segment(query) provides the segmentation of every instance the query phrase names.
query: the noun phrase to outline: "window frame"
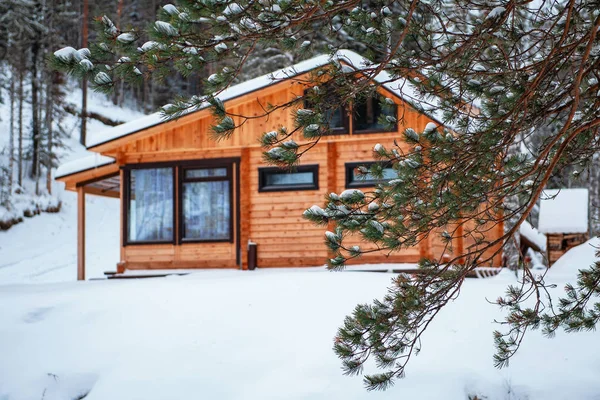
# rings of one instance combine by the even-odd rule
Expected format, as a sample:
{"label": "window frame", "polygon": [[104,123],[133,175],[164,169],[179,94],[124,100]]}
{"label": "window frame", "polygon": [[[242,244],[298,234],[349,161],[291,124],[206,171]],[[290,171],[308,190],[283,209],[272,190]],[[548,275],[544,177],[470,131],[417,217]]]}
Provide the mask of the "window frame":
{"label": "window frame", "polygon": [[[123,171],[123,198],[121,209],[123,222],[122,231],[122,246],[167,245],[184,245],[190,243],[239,243],[240,227],[239,221],[240,215],[239,168],[240,158],[220,158],[218,159],[208,159],[129,164],[123,165],[119,168]],[[219,168],[227,167],[227,178],[230,182],[229,188],[230,202],[230,214],[229,239],[207,240],[182,240],[182,220],[183,214],[182,210],[183,188],[181,180],[184,176],[184,169]],[[158,169],[161,168],[171,168],[173,173],[173,239],[166,241],[129,241],[130,187],[130,171],[136,169]],[[190,178],[212,180],[226,177],[207,177],[205,178]],[[235,170],[236,181],[234,186],[233,175],[234,163],[236,163]],[[236,258],[239,264],[239,251],[236,251]],[[234,219],[238,221],[236,226]]]}
{"label": "window frame", "polygon": [[[344,107],[340,106],[338,107],[342,112],[342,122],[343,126],[335,128],[329,128],[330,133],[324,136],[342,135],[346,135],[350,134],[350,116],[347,110]],[[307,93],[310,89],[310,88],[304,90],[303,95],[305,96],[303,100],[303,107],[310,109],[314,109],[307,101],[306,97]]]}
{"label": "window frame", "polygon": [[312,165],[304,165],[296,166],[294,171],[290,172],[311,172],[313,175],[313,183],[309,185],[305,184],[272,185],[268,186],[266,184],[267,179],[266,176],[271,173],[291,173],[278,167],[261,167],[258,169],[259,175],[258,189],[259,193],[272,192],[298,191],[315,190],[319,190],[319,164],[314,164]]}
{"label": "window frame", "polygon": [[[231,163],[222,163],[215,160],[215,162],[210,162],[186,163],[177,167],[179,171],[178,188],[179,197],[178,198],[178,233],[177,244],[202,243],[222,243],[226,242],[233,243],[234,239],[233,231],[234,229],[234,215],[233,176]],[[214,182],[217,181],[229,181],[229,233],[228,238],[220,239],[184,239],[184,227],[183,188],[185,183],[204,182]],[[193,178],[185,178],[185,170],[204,169],[218,169],[221,168],[226,168],[226,176],[199,177]]]}
{"label": "window frame", "polygon": [[[385,180],[355,180],[353,171],[360,166],[364,166],[368,168],[375,164],[380,163],[377,161],[366,161],[362,162],[355,162],[345,163],[345,189],[374,187],[379,184],[385,182]],[[384,163],[384,168],[392,168],[391,163]]]}
{"label": "window frame", "polygon": [[[354,102],[352,109],[353,110],[352,114],[353,134],[362,134],[383,133],[387,133],[396,132],[398,129],[398,123],[396,122],[389,130],[384,128],[357,129],[357,121],[356,106],[356,102]],[[398,104],[395,103],[394,110],[395,108],[395,117],[397,121],[398,115]],[[377,99],[377,96],[371,96],[366,100],[373,101]]]}
{"label": "window frame", "polygon": [[[123,217],[124,221],[123,226],[123,246],[140,245],[176,244],[177,230],[177,219],[175,206],[177,195],[177,176],[176,174],[177,166],[169,163],[148,163],[146,164],[132,164],[123,166],[124,174],[123,213]],[[142,241],[131,241],[129,238],[130,221],[131,181],[131,170],[139,170],[164,169],[169,167],[172,171],[173,201],[172,217],[173,219],[173,232],[171,240],[160,240],[150,241],[146,240]]]}

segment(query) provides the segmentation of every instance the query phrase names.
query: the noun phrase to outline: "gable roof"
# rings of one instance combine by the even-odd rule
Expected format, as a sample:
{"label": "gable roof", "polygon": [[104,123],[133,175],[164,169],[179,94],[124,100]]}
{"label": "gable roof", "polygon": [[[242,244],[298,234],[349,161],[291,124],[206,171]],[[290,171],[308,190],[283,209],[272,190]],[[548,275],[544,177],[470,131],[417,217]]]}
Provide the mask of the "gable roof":
{"label": "gable roof", "polygon": [[[339,50],[332,55],[320,55],[296,64],[227,88],[217,96],[221,101],[226,102],[242,96],[327,65],[337,61],[345,64],[357,72],[378,67],[374,63],[354,52],[349,50]],[[447,122],[442,124],[443,117],[439,107],[440,98],[431,96],[427,98],[421,97],[412,83],[405,78],[395,79],[387,72],[382,71],[373,79],[390,92],[440,124],[448,126]],[[86,147],[91,150],[98,146],[132,135],[158,125],[169,122],[169,120],[164,118],[161,112],[157,112],[102,131],[88,133],[86,141]],[[90,156],[63,164],[56,170],[56,178],[60,178],[116,162],[113,158],[105,156]],[[188,111],[189,114],[208,108],[209,104],[205,102],[195,109]]]}
{"label": "gable roof", "polygon": [[[338,61],[346,64],[356,71],[374,68],[378,66],[356,53],[349,50],[339,50],[332,55],[320,55],[279,70],[227,88],[217,96],[221,101],[225,102],[267,87],[282,81]],[[381,86],[441,124],[442,114],[439,110],[440,99],[436,97],[425,99],[418,95],[415,87],[408,80],[403,78],[394,80],[390,74],[384,71],[374,78]],[[88,149],[131,135],[157,125],[170,121],[164,118],[160,111],[147,116],[128,122],[106,130],[88,134],[86,145]],[[188,114],[208,108],[209,104],[205,101],[199,107],[189,111]]]}
{"label": "gable roof", "polygon": [[541,198],[539,221],[539,231],[543,233],[584,233],[588,232],[588,189],[584,188],[578,188],[576,189],[567,189],[545,190]]}

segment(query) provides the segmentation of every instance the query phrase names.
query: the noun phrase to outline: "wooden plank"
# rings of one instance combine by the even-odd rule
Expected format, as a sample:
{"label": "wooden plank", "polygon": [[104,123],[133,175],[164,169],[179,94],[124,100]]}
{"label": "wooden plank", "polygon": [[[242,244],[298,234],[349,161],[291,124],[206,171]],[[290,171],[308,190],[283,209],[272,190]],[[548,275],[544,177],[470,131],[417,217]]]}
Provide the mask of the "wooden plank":
{"label": "wooden plank", "polygon": [[77,280],[85,280],[85,208],[85,194],[84,187],[79,187],[77,190],[77,214],[78,218],[77,231]]}
{"label": "wooden plank", "polygon": [[260,246],[276,245],[290,243],[294,244],[311,245],[321,245],[325,246],[325,237],[323,233],[319,235],[315,233],[310,234],[309,236],[301,237],[293,235],[282,237],[279,235],[271,235],[268,237],[259,237],[253,234],[253,241],[257,243]]}
{"label": "wooden plank", "polygon": [[125,249],[124,245],[125,237],[124,238],[125,232],[125,223],[124,206],[125,196],[124,192],[125,188],[124,181],[125,183],[125,174],[124,170],[119,170],[120,184],[120,230],[119,228],[120,234],[120,240],[119,244],[120,248],[120,259],[119,264],[125,261]]}
{"label": "wooden plank", "polygon": [[250,159],[250,149],[244,148],[241,153],[240,164],[240,209],[240,248],[241,256],[240,260],[242,269],[247,269],[248,260],[247,259],[247,246],[248,242],[251,238],[251,231],[252,227],[251,222],[250,209],[252,198],[252,194],[248,177],[251,168]]}
{"label": "wooden plank", "polygon": [[98,188],[94,187],[84,186],[84,190],[86,194],[97,195],[97,196],[115,198],[120,198],[120,194],[118,191],[112,190],[105,190]]}
{"label": "wooden plank", "polygon": [[228,149],[220,149],[200,150],[196,149],[192,150],[164,150],[153,152],[145,152],[129,153],[124,156],[124,163],[131,164],[154,162],[193,160],[200,160],[222,158],[239,157],[241,150],[238,148],[230,148]]}
{"label": "wooden plank", "polygon": [[267,229],[259,230],[253,229],[252,234],[252,240],[258,242],[271,238],[275,238],[280,241],[282,237],[288,238],[292,238],[295,240],[303,240],[307,238],[314,238],[314,240],[324,241],[324,234],[326,230],[326,227],[316,227],[313,229],[293,230],[283,231],[279,231],[275,232],[271,229]]}
{"label": "wooden plank", "polygon": [[431,250],[430,241],[430,236],[432,235],[427,235],[426,237],[422,237],[419,244],[419,250],[420,258],[426,258],[430,259],[433,255]]}
{"label": "wooden plank", "polygon": [[237,268],[237,266],[235,260],[205,260],[183,261],[156,261],[150,262],[142,261],[126,262],[124,266],[125,268],[130,270],[163,269],[196,269],[219,268]]}

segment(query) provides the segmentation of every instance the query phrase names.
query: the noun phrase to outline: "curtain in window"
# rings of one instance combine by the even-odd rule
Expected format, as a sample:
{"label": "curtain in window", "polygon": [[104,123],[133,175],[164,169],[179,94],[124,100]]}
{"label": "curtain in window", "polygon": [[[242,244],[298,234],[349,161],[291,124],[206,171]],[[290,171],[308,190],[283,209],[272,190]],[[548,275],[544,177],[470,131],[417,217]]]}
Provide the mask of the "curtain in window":
{"label": "curtain in window", "polygon": [[169,241],[173,240],[173,168],[158,168],[156,169],[134,169],[130,171],[130,190],[129,213],[128,241],[133,242]]}
{"label": "curtain in window", "polygon": [[226,180],[215,181],[186,182],[183,186],[183,239],[192,240],[226,240],[230,238],[230,217],[231,213],[230,196],[230,182]]}

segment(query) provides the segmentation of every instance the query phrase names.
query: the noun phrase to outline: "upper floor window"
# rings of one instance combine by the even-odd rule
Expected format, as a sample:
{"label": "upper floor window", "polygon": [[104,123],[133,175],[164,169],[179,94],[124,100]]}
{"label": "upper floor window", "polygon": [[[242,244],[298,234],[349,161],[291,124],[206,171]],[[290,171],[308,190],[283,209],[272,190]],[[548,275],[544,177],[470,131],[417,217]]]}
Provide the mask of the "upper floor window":
{"label": "upper floor window", "polygon": [[386,132],[398,130],[395,124],[391,128],[389,123],[382,123],[382,119],[389,117],[397,118],[397,106],[394,104],[385,104],[381,96],[372,96],[364,99],[357,100],[354,105],[353,127],[354,133]]}
{"label": "upper floor window", "polygon": [[[349,117],[344,107],[340,106],[336,108],[325,110],[323,117],[323,121],[331,134],[347,134],[349,131]],[[304,92],[305,95],[304,106],[309,109],[314,109],[314,105],[309,98],[310,94],[309,89]],[[330,104],[335,104],[338,100],[333,95],[329,96],[325,95],[323,101],[324,101]]]}

